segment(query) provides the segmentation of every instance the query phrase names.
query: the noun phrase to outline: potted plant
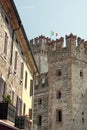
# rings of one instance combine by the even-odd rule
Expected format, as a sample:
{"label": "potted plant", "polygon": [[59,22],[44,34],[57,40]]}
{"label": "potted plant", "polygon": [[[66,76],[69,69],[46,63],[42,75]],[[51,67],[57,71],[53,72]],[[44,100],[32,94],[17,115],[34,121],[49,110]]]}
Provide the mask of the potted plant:
{"label": "potted plant", "polygon": [[11,96],[9,95],[2,95],[3,101],[6,102],[10,103],[11,105]]}

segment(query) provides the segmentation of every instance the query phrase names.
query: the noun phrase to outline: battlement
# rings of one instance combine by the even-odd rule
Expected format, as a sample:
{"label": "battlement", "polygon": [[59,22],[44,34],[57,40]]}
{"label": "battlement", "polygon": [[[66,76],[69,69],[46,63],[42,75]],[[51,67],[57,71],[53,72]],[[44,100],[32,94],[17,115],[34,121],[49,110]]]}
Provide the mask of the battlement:
{"label": "battlement", "polygon": [[37,46],[35,45],[40,46],[41,44],[42,43],[46,43],[51,41],[51,39],[42,35],[40,36],[30,40],[29,43],[31,46]]}
{"label": "battlement", "polygon": [[72,34],[72,32],[70,35],[66,35],[65,40],[66,45],[64,48],[64,39],[62,36],[60,39],[56,39],[54,42],[54,40],[50,42],[48,42],[48,50],[51,51],[55,51],[59,50],[57,51],[61,50],[61,51],[65,49],[67,50],[71,49],[75,49],[78,48],[79,50],[83,49],[84,50],[85,49],[86,51],[87,47],[87,41],[85,41],[85,40],[80,38],[79,36],[77,39],[77,36]]}
{"label": "battlement", "polygon": [[[55,61],[58,59],[62,59],[68,57],[80,57],[81,59],[82,53],[83,51],[84,53],[83,52],[84,56],[87,52],[87,41],[83,40],[85,39],[80,39],[82,38],[75,36],[77,35],[69,34],[71,35],[66,35],[65,40],[65,41],[64,43],[64,38],[62,37],[59,39],[54,40],[56,41],[50,41],[52,42],[48,43],[48,60]],[[64,44],[65,43],[66,43],[65,47]],[[87,59],[87,56],[85,56],[86,57]]]}
{"label": "battlement", "polygon": [[47,54],[47,43],[51,41],[51,39],[42,35],[38,37],[37,37],[34,39],[30,40],[30,42],[29,43],[32,50],[34,54]]}

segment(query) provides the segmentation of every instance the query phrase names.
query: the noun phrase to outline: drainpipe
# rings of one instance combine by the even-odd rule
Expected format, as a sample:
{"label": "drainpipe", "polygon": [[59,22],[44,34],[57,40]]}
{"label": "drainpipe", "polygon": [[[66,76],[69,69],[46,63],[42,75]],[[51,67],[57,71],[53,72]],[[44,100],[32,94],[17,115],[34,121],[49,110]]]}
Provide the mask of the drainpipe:
{"label": "drainpipe", "polygon": [[21,25],[21,23],[20,21],[19,27],[15,29],[14,28],[12,32],[12,36],[11,49],[11,54],[10,61],[10,65],[12,65],[13,52],[13,48],[14,36],[15,32],[20,29]]}

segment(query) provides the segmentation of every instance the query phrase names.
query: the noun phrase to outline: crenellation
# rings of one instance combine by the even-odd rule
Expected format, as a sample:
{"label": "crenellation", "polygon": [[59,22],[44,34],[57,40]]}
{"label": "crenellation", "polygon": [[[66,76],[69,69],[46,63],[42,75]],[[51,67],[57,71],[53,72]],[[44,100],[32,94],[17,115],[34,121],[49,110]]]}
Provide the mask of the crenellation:
{"label": "crenellation", "polygon": [[87,41],[85,41],[85,45],[84,46],[86,51],[87,49]]}
{"label": "crenellation", "polygon": [[72,32],[70,35],[66,35],[66,45],[67,49],[75,49],[76,47],[76,40],[77,36],[72,34]]}
{"label": "crenellation", "polygon": [[64,39],[62,36],[61,38],[54,41],[53,39],[49,44],[48,42],[48,61],[51,62],[61,59],[61,60],[67,58],[71,57],[75,57],[77,54],[79,58],[80,56],[81,58],[81,54],[80,54],[82,51],[85,57],[85,53],[87,49],[87,41],[83,40],[85,39],[80,39],[82,38],[75,36],[77,35],[70,34],[68,37],[67,34],[65,39],[66,41],[66,47],[62,46],[64,45]]}
{"label": "crenellation", "polygon": [[56,49],[59,50],[63,48],[64,40],[64,38],[62,36],[61,38],[56,40]]}

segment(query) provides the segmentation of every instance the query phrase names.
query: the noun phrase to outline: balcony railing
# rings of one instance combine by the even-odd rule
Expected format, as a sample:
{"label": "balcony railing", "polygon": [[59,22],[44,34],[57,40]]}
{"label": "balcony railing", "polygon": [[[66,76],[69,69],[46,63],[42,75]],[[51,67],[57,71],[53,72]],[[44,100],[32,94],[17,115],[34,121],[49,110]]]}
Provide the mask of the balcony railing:
{"label": "balcony railing", "polygon": [[29,119],[27,116],[16,116],[15,121],[15,127],[20,128],[18,129],[30,130],[30,126]]}
{"label": "balcony railing", "polygon": [[16,109],[13,105],[8,103],[9,102],[0,102],[0,119],[6,119],[12,121],[10,122],[15,122],[15,119]]}

